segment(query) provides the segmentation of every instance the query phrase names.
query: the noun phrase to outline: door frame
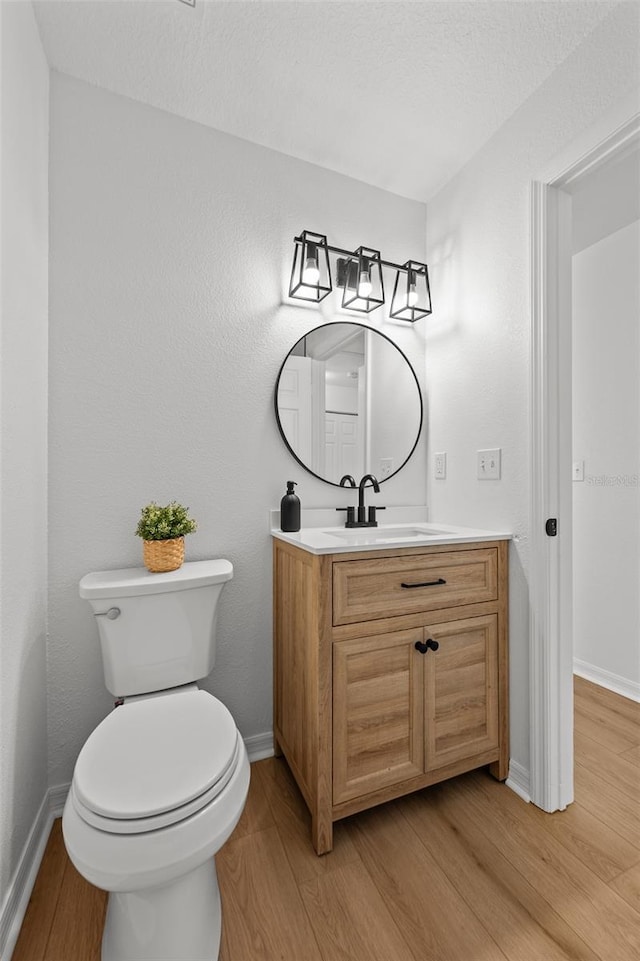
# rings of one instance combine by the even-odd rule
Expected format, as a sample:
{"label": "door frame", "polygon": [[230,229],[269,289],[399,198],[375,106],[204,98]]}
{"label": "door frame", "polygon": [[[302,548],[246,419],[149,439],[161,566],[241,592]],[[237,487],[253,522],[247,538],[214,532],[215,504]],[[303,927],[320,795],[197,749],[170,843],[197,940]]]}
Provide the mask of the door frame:
{"label": "door frame", "polygon": [[[598,168],[640,145],[640,113],[630,111],[626,101],[617,116],[609,115],[572,147],[539,179],[531,182],[531,348],[530,505],[531,558],[530,586],[530,799],[545,811],[563,810],[573,799],[573,659],[572,510],[571,449],[572,427],[571,392],[571,188]],[[558,518],[558,536],[548,536],[544,527],[548,518]]]}

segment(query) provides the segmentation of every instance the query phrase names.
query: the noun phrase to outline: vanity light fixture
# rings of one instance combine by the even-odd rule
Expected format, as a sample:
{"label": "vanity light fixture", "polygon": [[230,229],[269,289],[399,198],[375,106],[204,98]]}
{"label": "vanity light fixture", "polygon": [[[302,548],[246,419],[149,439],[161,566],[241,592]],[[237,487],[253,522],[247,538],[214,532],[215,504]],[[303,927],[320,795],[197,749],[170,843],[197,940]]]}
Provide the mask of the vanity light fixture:
{"label": "vanity light fixture", "polygon": [[426,264],[411,260],[406,262],[403,271],[397,271],[390,310],[390,317],[397,319],[414,322],[432,312],[428,269]]}
{"label": "vanity light fixture", "polygon": [[381,267],[380,252],[369,248],[360,247],[355,253],[353,258],[348,258],[345,269],[342,307],[352,310],[367,313],[384,304],[384,287]]}
{"label": "vanity light fixture", "polygon": [[432,312],[431,299],[427,264],[411,260],[401,265],[382,260],[379,251],[362,246],[353,251],[329,245],[326,236],[305,229],[294,241],[294,254],[289,291],[289,297],[320,303],[333,289],[329,254],[336,255],[336,287],[343,289],[342,308],[368,313],[385,304],[385,297],[382,267],[397,271],[389,317],[413,323]]}
{"label": "vanity light fixture", "polygon": [[318,303],[332,291],[332,284],[327,241],[327,236],[304,230],[300,237],[296,239],[289,291],[291,297]]}

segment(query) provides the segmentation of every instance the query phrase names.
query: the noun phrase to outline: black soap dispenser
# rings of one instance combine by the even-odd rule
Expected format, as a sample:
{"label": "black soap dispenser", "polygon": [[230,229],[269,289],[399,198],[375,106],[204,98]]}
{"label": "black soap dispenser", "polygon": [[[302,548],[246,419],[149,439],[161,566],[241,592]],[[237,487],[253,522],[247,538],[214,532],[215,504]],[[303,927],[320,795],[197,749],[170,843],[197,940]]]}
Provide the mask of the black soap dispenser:
{"label": "black soap dispenser", "polygon": [[292,481],[287,481],[287,492],[282,498],[280,507],[281,521],[281,530],[284,532],[296,532],[300,530],[300,526],[301,507],[299,498],[294,492],[294,487],[297,483]]}

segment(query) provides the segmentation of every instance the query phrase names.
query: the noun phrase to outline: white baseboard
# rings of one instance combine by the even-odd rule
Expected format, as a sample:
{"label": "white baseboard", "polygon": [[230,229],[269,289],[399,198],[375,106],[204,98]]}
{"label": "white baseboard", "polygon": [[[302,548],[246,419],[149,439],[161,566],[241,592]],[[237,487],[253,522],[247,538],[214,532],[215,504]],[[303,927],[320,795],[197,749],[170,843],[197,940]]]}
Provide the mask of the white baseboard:
{"label": "white baseboard", "polygon": [[505,783],[512,790],[522,799],[527,803],[531,803],[530,790],[530,771],[511,758],[509,766],[509,775]]}
{"label": "white baseboard", "polygon": [[640,684],[578,659],[574,658],[574,674],[627,698],[640,703]]}
{"label": "white baseboard", "polygon": [[245,738],[245,744],[250,762],[261,760],[274,755],[273,733],[272,730],[252,737]]}
{"label": "white baseboard", "polygon": [[70,788],[70,783],[66,783],[49,788],[49,806],[53,820],[62,816],[62,815],[68,792]]}
{"label": "white baseboard", "polygon": [[41,804],[13,876],[10,882],[6,896],[0,910],[0,961],[10,961],[12,956],[32,891],[46,846],[54,816],[51,811],[48,791]]}

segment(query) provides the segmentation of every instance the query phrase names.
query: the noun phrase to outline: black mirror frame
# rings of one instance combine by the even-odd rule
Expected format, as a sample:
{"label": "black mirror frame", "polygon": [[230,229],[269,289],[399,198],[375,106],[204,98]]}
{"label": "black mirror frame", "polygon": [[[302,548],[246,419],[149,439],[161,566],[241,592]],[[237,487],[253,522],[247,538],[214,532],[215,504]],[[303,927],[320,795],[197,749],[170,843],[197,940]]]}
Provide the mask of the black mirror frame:
{"label": "black mirror frame", "polygon": [[[417,376],[413,367],[406,355],[393,340],[373,327],[348,320],[334,322],[337,323],[348,323],[367,331],[372,331],[386,340],[401,354],[413,376],[416,386],[420,408],[420,419],[415,441],[406,458],[394,472],[383,479],[377,479],[381,485],[399,473],[408,462],[416,449],[422,432],[424,417],[424,406],[422,394]],[[286,356],[280,367],[276,380],[274,394],[274,405],[276,420],[280,434],[286,446],[293,457],[304,470],[323,482],[333,486],[340,487],[339,481],[330,481],[311,470],[307,465],[302,462],[289,443],[286,436],[280,419],[278,407],[278,392],[280,380],[284,367],[292,351],[301,340],[324,327],[330,327],[334,324],[322,324],[305,332],[296,342]]]}

